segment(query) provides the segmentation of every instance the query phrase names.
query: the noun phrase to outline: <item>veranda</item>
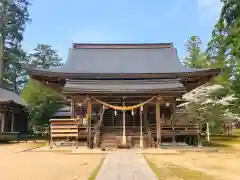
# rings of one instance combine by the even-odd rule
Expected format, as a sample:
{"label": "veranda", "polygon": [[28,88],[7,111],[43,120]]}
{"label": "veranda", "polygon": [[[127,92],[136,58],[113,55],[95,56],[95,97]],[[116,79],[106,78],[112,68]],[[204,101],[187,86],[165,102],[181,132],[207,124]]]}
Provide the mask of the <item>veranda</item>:
{"label": "veranda", "polygon": [[176,99],[169,97],[143,95],[129,95],[125,94],[120,96],[112,96],[110,95],[106,96],[95,95],[86,97],[76,96],[72,96],[69,100],[71,103],[71,109],[72,119],[75,119],[78,123],[78,140],[86,138],[88,147],[90,148],[97,147],[106,148],[126,146],[129,147],[139,147],[143,148],[152,147],[160,147],[162,143],[172,143],[173,145],[178,142],[183,142],[189,144],[193,144],[197,145],[200,131],[199,125],[190,123],[188,120],[180,119],[176,119],[174,115],[176,106]]}

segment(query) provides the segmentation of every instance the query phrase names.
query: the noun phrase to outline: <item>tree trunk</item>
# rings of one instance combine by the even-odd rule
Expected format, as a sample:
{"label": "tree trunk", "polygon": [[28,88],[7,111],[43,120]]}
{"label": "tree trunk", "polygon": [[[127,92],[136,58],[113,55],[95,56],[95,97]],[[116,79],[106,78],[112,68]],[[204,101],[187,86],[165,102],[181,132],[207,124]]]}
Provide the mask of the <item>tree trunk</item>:
{"label": "tree trunk", "polygon": [[0,24],[1,30],[0,34],[1,32],[0,39],[0,88],[4,87],[3,86],[4,69],[4,44],[5,40],[4,25],[4,20],[6,12],[6,10],[8,2],[9,1],[5,0],[2,4],[2,11],[0,17]]}

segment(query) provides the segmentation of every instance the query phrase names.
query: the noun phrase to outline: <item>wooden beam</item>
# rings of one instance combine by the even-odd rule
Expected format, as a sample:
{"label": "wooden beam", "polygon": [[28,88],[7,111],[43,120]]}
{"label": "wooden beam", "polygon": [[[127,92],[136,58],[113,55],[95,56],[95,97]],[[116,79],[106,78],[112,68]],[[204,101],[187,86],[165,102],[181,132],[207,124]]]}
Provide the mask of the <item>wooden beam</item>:
{"label": "wooden beam", "polygon": [[76,113],[75,110],[76,112],[76,108],[75,99],[74,98],[71,98],[71,118],[75,118]]}
{"label": "wooden beam", "polygon": [[3,112],[0,113],[1,123],[1,135],[5,130],[5,113]]}
{"label": "wooden beam", "polygon": [[[139,104],[139,101],[143,102],[154,96],[151,95],[130,95],[126,97],[125,100],[126,103],[130,103]],[[113,95],[115,96],[108,94],[110,95],[99,95],[93,96],[103,101],[105,101],[109,103],[117,104],[117,103],[121,102],[121,100],[122,96],[117,95]],[[75,95],[72,96],[78,104],[78,102],[83,102],[85,98],[84,96],[75,94]],[[176,97],[174,96],[161,96],[164,100],[169,101]],[[99,104],[95,101],[92,101],[92,104]],[[155,104],[155,101],[151,101],[153,102],[148,102]]]}
{"label": "wooden beam", "polygon": [[160,107],[160,100],[159,97],[156,101],[156,124],[157,128],[156,126],[157,132],[157,140],[156,144],[157,142],[157,147],[160,147],[161,141],[161,122]]}
{"label": "wooden beam", "polygon": [[75,90],[73,91],[63,91],[63,94],[66,96],[85,96],[87,95],[95,97],[102,97],[107,95],[108,96],[115,97],[120,96],[118,97],[125,96],[139,96],[137,97],[146,96],[155,96],[159,95],[162,97],[180,97],[188,91],[184,90],[175,90],[177,91],[171,90],[159,90],[154,92],[152,91],[135,93],[131,92],[123,93],[117,92],[115,93],[111,92],[107,92],[107,93],[103,91],[96,92],[88,91]]}
{"label": "wooden beam", "polygon": [[92,133],[91,128],[92,130],[91,125],[92,111],[92,105],[90,99],[88,99],[87,102],[87,114],[88,128],[88,141],[87,145],[88,143],[88,148],[92,148]]}
{"label": "wooden beam", "polygon": [[149,126],[150,123],[148,121],[148,104],[147,104],[143,106],[143,121],[146,126],[147,124],[148,130],[147,128],[148,134],[148,147],[151,147],[152,145],[152,139],[151,130]]}
{"label": "wooden beam", "polygon": [[15,124],[15,115],[13,111],[11,115],[12,116],[11,119],[11,132],[14,132],[15,131],[14,126],[15,128],[14,122]]}

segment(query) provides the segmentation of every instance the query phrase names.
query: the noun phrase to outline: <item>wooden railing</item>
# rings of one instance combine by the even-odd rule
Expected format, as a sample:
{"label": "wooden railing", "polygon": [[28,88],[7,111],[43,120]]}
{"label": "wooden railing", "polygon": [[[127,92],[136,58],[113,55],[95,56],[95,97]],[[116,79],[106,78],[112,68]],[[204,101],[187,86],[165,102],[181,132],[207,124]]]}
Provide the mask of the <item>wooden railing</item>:
{"label": "wooden railing", "polygon": [[[114,133],[118,133],[122,134],[123,130],[123,126],[113,126],[115,127],[111,126],[102,126],[101,131],[104,133],[112,132]],[[140,133],[140,126],[133,126],[135,127],[130,126],[126,126],[125,131],[126,129],[126,135],[131,135],[131,133]]]}
{"label": "wooden railing", "polygon": [[[161,134],[162,136],[166,136],[187,135],[198,135],[200,132],[200,125],[198,124],[171,124],[173,125],[165,124],[161,124]],[[151,127],[152,133],[156,133],[156,125],[153,125],[152,123]]]}

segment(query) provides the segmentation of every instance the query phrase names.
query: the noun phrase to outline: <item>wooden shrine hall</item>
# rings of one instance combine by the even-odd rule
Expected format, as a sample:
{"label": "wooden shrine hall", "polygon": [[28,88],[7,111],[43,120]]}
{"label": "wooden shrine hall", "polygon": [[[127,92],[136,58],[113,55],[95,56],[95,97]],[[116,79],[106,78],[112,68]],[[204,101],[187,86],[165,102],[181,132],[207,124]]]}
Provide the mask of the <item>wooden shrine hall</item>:
{"label": "wooden shrine hall", "polygon": [[[65,131],[60,126],[61,122],[72,121],[71,125],[75,125],[72,130],[65,130],[69,133],[59,135],[60,137],[71,136],[78,141],[80,136],[87,136],[87,147],[122,147],[126,146],[131,147],[160,147],[162,143],[166,142],[175,144],[177,142],[185,142],[189,144],[196,144],[200,134],[200,129],[199,124],[194,124],[190,121],[179,118],[175,112],[176,102],[176,98],[181,98],[183,94],[207,82],[220,73],[220,69],[203,69],[187,68],[182,65],[178,57],[176,48],[170,43],[160,43],[158,44],[74,44],[69,51],[68,57],[66,62],[62,68],[48,69],[38,69],[29,67],[28,72],[31,78],[38,80],[62,92],[69,101],[71,106],[71,119],[56,120],[51,120],[52,124],[52,138],[58,137],[57,133]],[[59,125],[54,129],[53,125]]]}

